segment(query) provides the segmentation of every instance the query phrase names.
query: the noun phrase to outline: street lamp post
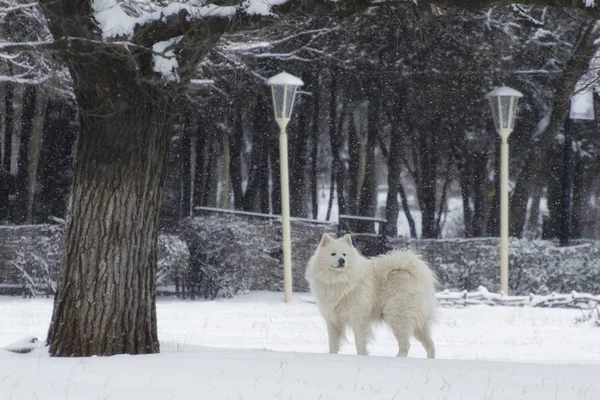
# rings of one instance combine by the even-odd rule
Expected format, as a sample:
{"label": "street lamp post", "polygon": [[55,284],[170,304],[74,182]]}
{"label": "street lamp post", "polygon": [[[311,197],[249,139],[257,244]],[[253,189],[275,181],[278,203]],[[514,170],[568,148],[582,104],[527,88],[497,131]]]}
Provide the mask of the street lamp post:
{"label": "street lamp post", "polygon": [[284,298],[285,302],[290,302],[292,297],[291,245],[291,234],[289,204],[288,152],[288,148],[286,128],[289,121],[294,103],[296,91],[298,87],[304,85],[302,80],[286,72],[282,72],[268,79],[266,83],[271,86],[275,119],[280,129],[280,169],[281,191],[282,238],[283,248],[284,286]]}
{"label": "street lamp post", "polygon": [[509,164],[509,156],[508,137],[513,132],[518,99],[524,95],[514,89],[502,85],[485,95],[489,99],[496,130],[501,138],[501,182],[500,186],[501,190],[501,230],[500,234],[501,238],[500,253],[500,284],[501,292],[505,295],[509,294],[508,280],[509,270],[508,240],[509,234],[509,209],[508,186]]}

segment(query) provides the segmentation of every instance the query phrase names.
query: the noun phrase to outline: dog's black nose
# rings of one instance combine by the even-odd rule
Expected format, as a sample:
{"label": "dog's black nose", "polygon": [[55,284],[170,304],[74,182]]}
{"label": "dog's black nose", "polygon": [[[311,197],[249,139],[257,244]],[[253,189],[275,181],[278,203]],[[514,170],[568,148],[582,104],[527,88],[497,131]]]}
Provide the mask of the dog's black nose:
{"label": "dog's black nose", "polygon": [[338,265],[344,265],[345,263],[345,259],[343,258],[339,258],[338,261]]}

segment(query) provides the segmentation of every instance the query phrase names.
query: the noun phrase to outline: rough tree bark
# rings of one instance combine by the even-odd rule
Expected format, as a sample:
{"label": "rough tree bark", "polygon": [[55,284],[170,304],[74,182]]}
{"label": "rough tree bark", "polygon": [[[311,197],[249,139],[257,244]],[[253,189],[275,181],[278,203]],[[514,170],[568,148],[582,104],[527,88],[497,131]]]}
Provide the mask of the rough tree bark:
{"label": "rough tree bark", "polygon": [[[156,323],[155,286],[158,229],[163,183],[169,151],[170,139],[169,129],[165,129],[172,100],[156,83],[136,80],[122,58],[111,59],[110,70],[92,62],[71,65],[78,102],[81,128],[77,144],[77,155],[62,264],[48,340],[51,356],[76,356],[155,353],[159,351]],[[146,107],[136,107],[135,113],[131,113],[125,99],[133,99]],[[95,85],[103,96],[88,96],[92,91],[88,85]]]}
{"label": "rough tree bark", "polygon": [[159,32],[142,32],[135,38],[145,46],[133,49],[97,40],[98,30],[92,18],[91,2],[84,0],[48,1],[41,3],[54,38],[81,38],[70,43],[63,54],[73,80],[80,124],[73,184],[65,233],[63,255],[47,342],[51,356],[77,356],[155,353],[159,351],[155,299],[155,279],[157,263],[157,241],[164,177],[168,160],[171,128],[169,124],[178,91],[152,71],[152,53],[148,50]]}

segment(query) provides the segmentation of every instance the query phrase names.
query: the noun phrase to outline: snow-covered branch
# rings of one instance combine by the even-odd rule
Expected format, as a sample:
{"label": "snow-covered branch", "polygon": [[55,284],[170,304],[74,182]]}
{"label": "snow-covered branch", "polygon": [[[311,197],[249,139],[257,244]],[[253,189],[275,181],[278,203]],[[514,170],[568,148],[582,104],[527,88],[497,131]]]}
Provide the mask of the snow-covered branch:
{"label": "snow-covered branch", "polygon": [[[552,308],[550,307],[567,308],[575,308],[587,310],[595,310],[600,304],[600,295],[573,292],[568,294],[553,293],[548,295],[508,296],[498,293],[489,292],[485,287],[481,287],[476,291],[471,292],[465,291],[452,291],[446,290],[436,293],[436,298],[440,307],[463,307],[477,305],[500,306],[531,307]],[[314,303],[315,301],[312,296],[304,296],[303,301]]]}
{"label": "snow-covered branch", "polygon": [[[69,50],[80,52],[82,48],[72,49],[73,44],[78,43],[92,44],[107,47],[113,47],[122,48],[127,50],[134,49],[148,50],[146,47],[140,46],[128,41],[113,41],[107,42],[98,40],[76,37],[64,37],[56,40],[52,40],[33,42],[0,42],[0,52],[8,53],[22,51],[58,50],[71,51]],[[156,52],[156,54],[162,54],[162,52]]]}
{"label": "snow-covered branch", "polygon": [[[57,58],[50,55],[46,48],[52,42],[52,36],[48,28],[46,19],[38,2],[29,0],[0,0],[0,58],[3,62],[0,66],[0,82],[9,82],[19,84],[34,85],[43,84],[54,92],[62,94],[70,79],[69,74]],[[38,47],[33,44],[44,44]]]}
{"label": "snow-covered branch", "polygon": [[0,16],[4,17],[8,14],[17,11],[22,11],[29,10],[39,7],[38,3],[15,4],[8,1],[2,0],[0,3]]}
{"label": "snow-covered branch", "polygon": [[173,2],[169,4],[161,10],[148,12],[144,13],[137,17],[130,17],[116,0],[93,0],[92,4],[94,12],[94,17],[102,31],[102,38],[107,39],[118,37],[125,37],[132,38],[137,27],[143,27],[154,22],[165,22],[169,18],[178,15],[183,11],[190,19],[225,18],[232,18],[242,6],[218,6],[211,4],[199,6],[195,6],[188,3]]}
{"label": "snow-covered branch", "polygon": [[477,305],[506,306],[552,307],[573,308],[590,309],[600,305],[600,295],[594,295],[590,294],[573,292],[568,294],[562,294],[554,293],[547,295],[537,295],[531,294],[527,296],[506,296],[502,294],[489,292],[485,287],[479,287],[478,291],[470,292],[465,291],[459,292],[451,292],[447,290],[437,293],[436,297],[441,306],[460,306]]}
{"label": "snow-covered branch", "polygon": [[[596,6],[594,0],[526,0],[518,2],[521,5],[529,5],[546,6],[570,9],[577,9],[585,11],[591,18],[596,19],[600,18],[600,10],[598,6]],[[495,6],[510,6],[514,4],[514,1],[510,0],[438,0],[434,2],[434,4],[441,7],[455,7],[467,9],[483,9]]]}

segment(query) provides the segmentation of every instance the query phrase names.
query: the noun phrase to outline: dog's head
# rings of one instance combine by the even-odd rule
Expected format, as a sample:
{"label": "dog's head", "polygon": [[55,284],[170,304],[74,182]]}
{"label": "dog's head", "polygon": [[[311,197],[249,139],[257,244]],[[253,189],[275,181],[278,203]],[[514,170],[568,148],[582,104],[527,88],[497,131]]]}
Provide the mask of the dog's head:
{"label": "dog's head", "polygon": [[321,268],[327,268],[337,272],[341,272],[355,267],[355,262],[358,254],[352,243],[352,239],[350,234],[347,234],[341,238],[337,239],[334,239],[325,232],[322,237],[319,245],[315,253],[315,260]]}

